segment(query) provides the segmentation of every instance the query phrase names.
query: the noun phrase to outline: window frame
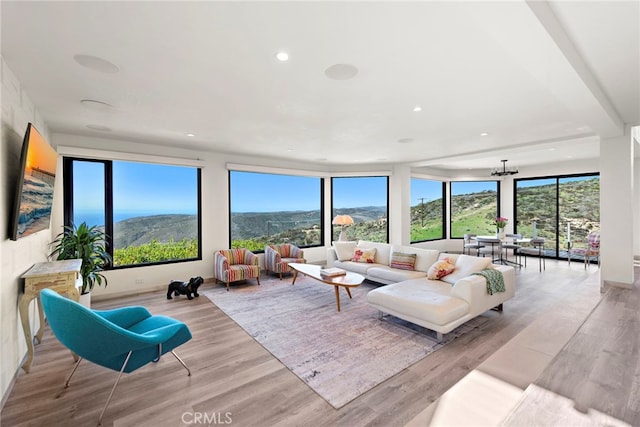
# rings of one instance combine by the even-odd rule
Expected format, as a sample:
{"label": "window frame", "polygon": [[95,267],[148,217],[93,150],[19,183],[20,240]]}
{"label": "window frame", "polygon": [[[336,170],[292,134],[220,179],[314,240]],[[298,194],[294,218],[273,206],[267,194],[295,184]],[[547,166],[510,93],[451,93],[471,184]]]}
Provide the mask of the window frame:
{"label": "window frame", "polygon": [[[411,179],[411,184],[414,179],[428,181],[437,182],[441,182],[442,194],[442,236],[438,238],[419,240],[415,240],[415,241],[411,239],[411,219],[410,222],[410,228],[409,232],[410,244],[434,241],[440,240],[444,240],[448,234],[447,223],[446,219],[447,199],[447,182],[443,180],[439,180],[412,176]],[[409,208],[411,210],[411,202]]]}
{"label": "window frame", "polygon": [[[105,198],[104,205],[105,213],[105,233],[107,237],[105,244],[107,252],[113,257],[114,247],[113,237],[114,233],[113,208],[113,162],[124,162],[154,164],[159,164],[152,162],[144,162],[139,160],[103,159],[88,158],[64,155],[63,160],[63,225],[68,226],[73,224],[74,213],[73,188],[73,161],[102,163],[105,167],[104,172]],[[196,166],[174,165],[167,162],[167,165],[179,167],[192,167],[196,169],[197,201],[197,229],[198,255],[194,258],[190,258],[117,266],[110,264],[104,267],[105,270],[116,270],[196,261],[202,261],[202,168]]]}
{"label": "window frame", "polygon": [[[331,201],[330,214],[332,219],[338,214],[335,212],[334,201],[334,180],[336,179],[381,178],[385,178],[386,184],[386,222],[385,226],[386,230],[386,241],[381,243],[389,243],[389,192],[390,180],[388,175],[357,175],[353,176],[332,176],[330,181],[331,195]],[[335,233],[334,224],[331,223],[331,227],[330,231],[332,240]],[[360,238],[355,239],[360,241]]]}
{"label": "window frame", "polygon": [[564,174],[518,178],[513,180],[513,201],[514,233],[518,233],[518,225],[519,221],[518,216],[518,206],[517,202],[518,190],[518,183],[524,181],[551,179],[555,180],[555,190],[556,194],[555,207],[555,212],[556,244],[554,249],[556,257],[545,254],[545,257],[553,259],[566,259],[566,257],[561,257],[560,254],[561,250],[559,237],[561,232],[560,225],[560,181],[566,178],[597,177],[600,179],[600,172],[591,172],[589,173]]}
{"label": "window frame", "polygon": [[496,182],[496,217],[502,216],[500,199],[501,201],[501,190],[502,180],[453,180],[449,182],[449,196],[450,194],[449,203],[449,239],[460,240],[464,239],[464,235],[459,237],[452,237],[453,225],[453,214],[452,216],[453,208],[452,204],[454,197],[452,193],[453,188],[453,184],[458,183],[486,182]]}
{"label": "window frame", "polygon": [[[291,170],[287,174],[284,170],[281,172],[271,171],[267,172],[255,170],[250,170],[229,168],[227,172],[227,177],[228,217],[228,247],[232,248],[233,239],[232,230],[232,204],[231,200],[232,194],[232,172],[271,175],[275,175],[293,177],[297,177],[314,178],[319,180],[319,194],[320,202],[319,206],[320,222],[320,243],[316,245],[295,245],[298,247],[304,249],[308,248],[323,247],[325,244],[324,217],[324,189],[325,185],[324,178],[325,177],[291,173]],[[264,249],[259,250],[252,250],[252,252],[257,254],[264,253]]]}

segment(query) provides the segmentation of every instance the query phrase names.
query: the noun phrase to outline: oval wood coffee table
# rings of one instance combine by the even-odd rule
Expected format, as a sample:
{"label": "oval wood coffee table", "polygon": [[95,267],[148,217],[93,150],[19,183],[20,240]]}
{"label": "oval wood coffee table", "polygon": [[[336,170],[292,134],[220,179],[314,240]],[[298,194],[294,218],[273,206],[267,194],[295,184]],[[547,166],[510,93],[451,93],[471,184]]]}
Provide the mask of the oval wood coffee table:
{"label": "oval wood coffee table", "polygon": [[288,265],[294,270],[292,286],[294,285],[298,273],[301,273],[323,283],[334,286],[338,313],[340,310],[340,304],[339,287],[344,287],[350,299],[352,297],[349,289],[358,286],[364,281],[364,276],[356,273],[346,272],[346,274],[337,276],[325,276],[321,274],[322,267],[318,265],[301,263],[289,263]]}

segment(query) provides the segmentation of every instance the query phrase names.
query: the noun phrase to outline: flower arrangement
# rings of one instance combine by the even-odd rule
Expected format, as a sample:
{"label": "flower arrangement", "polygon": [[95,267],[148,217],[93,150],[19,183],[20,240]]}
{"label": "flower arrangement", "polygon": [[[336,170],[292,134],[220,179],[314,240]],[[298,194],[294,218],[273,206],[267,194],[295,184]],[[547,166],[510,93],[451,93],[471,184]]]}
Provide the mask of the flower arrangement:
{"label": "flower arrangement", "polygon": [[505,228],[508,222],[508,218],[504,217],[497,217],[494,222],[494,223],[497,227],[497,228],[501,229]]}

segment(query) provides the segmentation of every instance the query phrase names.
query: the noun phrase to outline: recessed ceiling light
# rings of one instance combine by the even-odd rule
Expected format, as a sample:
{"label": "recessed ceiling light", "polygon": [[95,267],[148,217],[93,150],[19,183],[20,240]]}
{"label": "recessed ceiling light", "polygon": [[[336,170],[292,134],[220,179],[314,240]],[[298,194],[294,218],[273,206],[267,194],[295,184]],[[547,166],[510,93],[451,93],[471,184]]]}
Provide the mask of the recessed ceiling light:
{"label": "recessed ceiling light", "polygon": [[401,138],[396,141],[399,143],[410,143],[414,141],[414,139],[412,138]]}
{"label": "recessed ceiling light", "polygon": [[348,80],[356,76],[359,70],[354,66],[350,64],[335,64],[325,69],[325,75],[329,78],[335,80]]}
{"label": "recessed ceiling light", "polygon": [[111,104],[101,101],[88,99],[84,99],[79,102],[83,105],[83,106],[89,109],[96,111],[108,111],[113,109],[113,106]]}
{"label": "recessed ceiling light", "polygon": [[119,72],[119,67],[107,60],[95,56],[82,54],[74,55],[74,60],[79,64],[85,67],[95,71],[112,74]]}
{"label": "recessed ceiling light", "polygon": [[413,109],[414,112],[418,112],[422,111],[422,108],[418,105],[419,106],[415,106]]}
{"label": "recessed ceiling light", "polygon": [[288,61],[289,57],[288,53],[284,52],[285,51],[280,51],[275,55],[277,60],[284,62]]}
{"label": "recessed ceiling light", "polygon": [[551,147],[553,148],[549,148],[548,151],[554,151],[557,149],[555,148]]}
{"label": "recessed ceiling light", "polygon": [[110,132],[112,129],[106,126],[101,125],[89,124],[85,126],[92,130],[107,132]]}
{"label": "recessed ceiling light", "polygon": [[192,133],[188,133],[187,136],[189,137],[193,137],[196,135]]}
{"label": "recessed ceiling light", "polygon": [[487,136],[490,134],[486,132],[483,132],[479,135],[482,136]]}

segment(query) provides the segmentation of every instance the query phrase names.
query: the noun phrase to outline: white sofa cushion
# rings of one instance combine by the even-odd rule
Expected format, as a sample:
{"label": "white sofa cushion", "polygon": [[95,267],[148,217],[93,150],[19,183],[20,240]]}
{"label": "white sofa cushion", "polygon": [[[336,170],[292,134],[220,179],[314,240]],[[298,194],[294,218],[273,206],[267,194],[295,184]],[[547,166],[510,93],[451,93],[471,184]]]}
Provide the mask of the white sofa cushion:
{"label": "white sofa cushion", "polygon": [[464,255],[459,255],[457,258],[454,272],[440,279],[450,284],[454,284],[459,280],[472,274],[483,270],[489,267],[492,262],[491,258],[479,257]]}
{"label": "white sofa cushion", "polygon": [[388,266],[390,262],[391,246],[390,244],[360,240],[357,245],[358,247],[367,249],[372,248],[376,248],[375,262],[378,264],[383,264]]}
{"label": "white sofa cushion", "polygon": [[451,296],[451,286],[441,281],[428,280],[424,279],[409,280],[381,287],[370,291],[367,295],[368,302],[374,305],[378,305],[437,325],[443,325],[461,318],[469,312],[469,305],[466,301]]}
{"label": "white sofa cushion", "polygon": [[334,263],[334,267],[345,269],[345,270],[363,275],[367,275],[369,269],[377,267],[387,267],[382,264],[361,263],[352,261],[337,261]]}
{"label": "white sofa cushion", "polygon": [[352,259],[353,253],[357,245],[357,241],[334,241],[333,246],[335,249],[337,257],[339,261],[347,261]]}
{"label": "white sofa cushion", "polygon": [[372,279],[370,280],[382,279],[382,282],[398,282],[413,279],[422,278],[426,276],[426,273],[422,271],[396,269],[385,266],[379,266],[375,267],[372,267],[367,270],[367,275]]}

